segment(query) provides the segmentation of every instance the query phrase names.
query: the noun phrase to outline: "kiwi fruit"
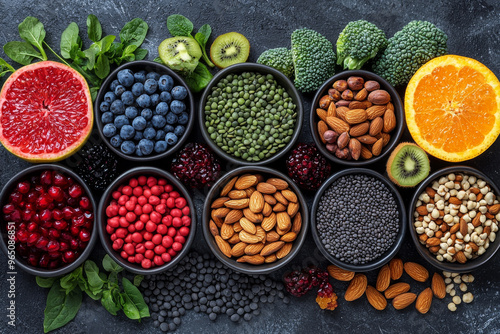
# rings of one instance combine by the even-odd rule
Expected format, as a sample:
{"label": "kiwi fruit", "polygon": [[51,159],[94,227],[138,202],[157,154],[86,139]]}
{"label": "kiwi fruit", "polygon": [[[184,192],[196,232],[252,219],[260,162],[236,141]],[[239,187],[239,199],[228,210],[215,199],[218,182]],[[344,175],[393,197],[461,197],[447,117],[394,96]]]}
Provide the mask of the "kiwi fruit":
{"label": "kiwi fruit", "polygon": [[215,39],[210,49],[210,58],[215,65],[220,68],[225,68],[234,64],[246,62],[249,56],[250,48],[250,44],[246,37],[239,33],[235,32],[230,32],[219,36]]}
{"label": "kiwi fruit", "polygon": [[430,163],[426,152],[418,146],[412,143],[405,142],[399,144],[393,151],[388,160],[386,168],[390,180],[400,187],[414,187],[428,176],[430,171]]}
{"label": "kiwi fruit", "polygon": [[178,36],[176,37],[169,38],[161,42],[158,48],[159,55],[163,63],[173,70],[187,75],[193,72],[197,66],[200,58],[202,55],[202,51],[197,41],[193,37]]}

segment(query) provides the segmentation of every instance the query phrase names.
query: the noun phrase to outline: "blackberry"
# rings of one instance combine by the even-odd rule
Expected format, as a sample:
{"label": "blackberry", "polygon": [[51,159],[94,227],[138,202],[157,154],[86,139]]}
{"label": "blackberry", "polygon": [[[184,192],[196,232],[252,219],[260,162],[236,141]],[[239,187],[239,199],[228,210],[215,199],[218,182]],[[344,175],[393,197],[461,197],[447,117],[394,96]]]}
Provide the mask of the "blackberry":
{"label": "blackberry", "polygon": [[287,172],[291,179],[299,186],[308,190],[315,190],[319,188],[321,184],[330,174],[331,170],[331,166],[313,144],[299,143],[291,153],[286,162]]}
{"label": "blackberry", "polygon": [[85,182],[88,185],[96,190],[103,191],[114,179],[116,175],[117,165],[118,162],[114,155],[103,142],[92,146],[86,145],[78,152],[78,156],[81,158],[76,167],[76,172]]}

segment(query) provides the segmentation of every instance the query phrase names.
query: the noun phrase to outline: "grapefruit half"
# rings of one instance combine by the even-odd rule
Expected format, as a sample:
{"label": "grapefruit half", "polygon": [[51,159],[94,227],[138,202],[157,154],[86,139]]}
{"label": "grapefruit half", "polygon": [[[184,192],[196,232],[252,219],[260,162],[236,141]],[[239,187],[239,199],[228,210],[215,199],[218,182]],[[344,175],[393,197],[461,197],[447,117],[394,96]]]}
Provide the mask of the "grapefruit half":
{"label": "grapefruit half", "polygon": [[9,151],[22,159],[32,162],[52,162],[64,159],[76,151],[84,145],[91,132],[93,124],[93,116],[92,101],[89,88],[83,76],[73,69],[66,65],[51,61],[44,61],[25,66],[14,72],[6,81],[0,94],[0,143]]}

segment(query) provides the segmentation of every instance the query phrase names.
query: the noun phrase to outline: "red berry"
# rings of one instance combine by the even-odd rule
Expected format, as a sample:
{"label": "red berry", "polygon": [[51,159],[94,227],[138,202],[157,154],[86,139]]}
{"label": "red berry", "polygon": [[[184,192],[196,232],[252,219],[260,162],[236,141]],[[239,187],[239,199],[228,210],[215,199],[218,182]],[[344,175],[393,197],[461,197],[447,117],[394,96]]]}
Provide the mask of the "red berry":
{"label": "red berry", "polygon": [[325,158],[314,145],[311,144],[299,143],[286,160],[286,165],[288,174],[296,184],[305,189],[312,190],[318,189],[323,181],[330,175],[331,167]]}
{"label": "red berry", "polygon": [[20,182],[17,186],[17,190],[22,194],[27,194],[30,190],[30,183],[29,183],[26,181],[22,182]]}
{"label": "red berry", "polygon": [[65,188],[67,187],[69,183],[68,179],[61,174],[56,172],[53,177],[54,185],[58,186],[59,187]]}
{"label": "red berry", "polygon": [[76,253],[70,250],[63,253],[63,262],[68,263],[73,263],[76,258]]}
{"label": "red berry", "polygon": [[71,197],[72,198],[79,198],[83,193],[83,189],[78,184],[74,184],[69,187],[68,193]]}

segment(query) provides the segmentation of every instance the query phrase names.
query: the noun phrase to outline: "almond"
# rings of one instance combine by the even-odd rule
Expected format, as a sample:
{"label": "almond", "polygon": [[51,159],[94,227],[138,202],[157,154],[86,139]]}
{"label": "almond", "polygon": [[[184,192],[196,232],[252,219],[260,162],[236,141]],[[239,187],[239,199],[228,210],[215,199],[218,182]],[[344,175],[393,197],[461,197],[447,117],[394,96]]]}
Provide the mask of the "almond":
{"label": "almond", "polygon": [[265,256],[265,261],[263,262],[268,263],[272,263],[276,261],[277,259],[277,258],[276,254],[272,254],[270,255],[266,257]]}
{"label": "almond", "polygon": [[243,198],[245,199],[234,200],[230,200],[224,203],[224,204],[227,208],[234,209],[243,209],[247,207],[248,207],[249,203],[250,200],[247,198]]}
{"label": "almond", "polygon": [[231,256],[231,248],[228,242],[224,240],[223,239],[220,235],[216,235],[215,238],[216,243],[221,252],[226,256],[230,258]]}
{"label": "almond", "polygon": [[250,187],[251,187],[255,186],[258,182],[257,177],[254,175],[246,174],[239,177],[234,185],[234,187],[238,190],[244,190]]}
{"label": "almond", "polygon": [[269,243],[274,242],[280,240],[280,236],[281,237],[276,231],[271,231],[266,234],[266,241]]}
{"label": "almond", "polygon": [[357,137],[365,134],[369,131],[370,125],[370,123],[366,122],[355,125],[356,126],[351,127],[351,128],[349,132],[350,136],[353,137]]}
{"label": "almond", "polygon": [[260,242],[265,243],[266,239],[266,233],[261,226],[256,226],[256,231],[255,235],[256,235],[259,241]]}
{"label": "almond", "polygon": [[288,200],[283,196],[281,192],[277,192],[272,196],[274,196],[276,200],[285,206],[289,204]]}
{"label": "almond", "polygon": [[380,291],[381,292],[385,291],[389,286],[391,280],[390,269],[388,265],[384,265],[380,270],[377,277],[376,286],[376,290]]}
{"label": "almond", "polygon": [[348,108],[351,109],[365,109],[367,108],[367,104],[363,101],[356,100],[351,102],[350,101]]}
{"label": "almond", "polygon": [[316,113],[320,119],[326,122],[327,115],[327,111],[323,109],[319,108],[317,108],[316,111]]}
{"label": "almond", "polygon": [[[336,112],[337,110],[337,115],[336,117],[344,121],[345,121],[345,116],[350,109],[349,108],[344,106],[345,107],[337,107]],[[328,122],[327,123],[328,125]]]}
{"label": "almond", "polygon": [[247,197],[246,192],[243,190],[231,190],[228,194],[229,198],[232,199],[242,199]]}
{"label": "almond", "polygon": [[263,195],[258,191],[256,191],[251,194],[248,206],[251,211],[255,213],[260,213],[262,210],[264,206],[264,200]]}
{"label": "almond", "polygon": [[431,289],[432,288],[427,287],[429,288],[424,289],[417,297],[415,306],[418,312],[422,314],[426,314],[429,310],[431,306],[432,302],[433,293]]}
{"label": "almond", "polygon": [[277,225],[279,229],[284,230],[290,229],[291,227],[291,223],[290,216],[285,212],[280,212],[276,214]]}
{"label": "almond", "polygon": [[264,244],[262,243],[258,243],[254,244],[251,244],[247,245],[244,251],[246,255],[254,255],[259,254],[264,247]]}
{"label": "almond", "polygon": [[282,236],[288,233],[291,229],[291,224],[290,227],[285,229],[280,229],[277,225],[276,228],[276,232],[281,236]]}
{"label": "almond", "polygon": [[434,190],[434,189],[430,187],[426,187],[425,191],[429,196],[431,199],[435,199],[434,198],[436,194],[436,190]]}
{"label": "almond", "polygon": [[433,238],[428,238],[426,241],[426,245],[428,245],[430,247],[436,246],[440,245],[441,242],[439,238],[435,237],[431,237]]}
{"label": "almond", "polygon": [[472,221],[473,226],[476,227],[480,226],[482,224],[480,220],[481,214],[482,213],[478,211],[476,215]]}
{"label": "almond", "polygon": [[393,307],[397,310],[399,310],[403,309],[407,307],[414,302],[417,296],[413,293],[408,292],[399,295],[394,298],[392,302]]}
{"label": "almond", "polygon": [[355,274],[354,278],[351,281],[345,293],[344,297],[346,301],[353,301],[361,297],[365,292],[367,285],[367,277],[363,274]]}
{"label": "almond", "polygon": [[389,286],[385,291],[384,294],[385,295],[386,299],[390,299],[394,298],[399,295],[409,291],[410,290],[410,286],[408,283],[400,282]]}
{"label": "almond", "polygon": [[256,227],[251,221],[244,217],[240,219],[239,222],[244,231],[248,232],[250,234],[255,234],[256,232]]}
{"label": "almond", "polygon": [[465,237],[468,233],[468,225],[466,221],[462,218],[460,218],[460,229],[459,229],[461,234]]}
{"label": "almond", "polygon": [[387,91],[380,89],[379,89],[369,93],[367,99],[370,102],[377,105],[383,105],[387,104],[390,100],[391,99],[390,95]]}
{"label": "almond", "polygon": [[360,158],[361,154],[361,143],[355,138],[351,138],[349,142],[348,148],[352,158],[355,160],[357,160]]}
{"label": "almond", "polygon": [[461,205],[462,203],[463,202],[456,197],[450,197],[448,200],[449,203],[452,204],[457,205]]}
{"label": "almond", "polygon": [[368,160],[369,159],[373,156],[371,152],[366,146],[362,145],[361,146],[361,151],[360,155],[364,160]]}
{"label": "almond", "polygon": [[236,177],[234,177],[227,183],[226,184],[223,188],[220,194],[221,197],[223,197],[227,195],[232,189],[234,185],[238,179],[237,175]]}
{"label": "almond", "polygon": [[403,272],[403,263],[401,259],[397,258],[394,258],[389,262],[390,276],[392,280],[397,280],[402,276]]}
{"label": "almond", "polygon": [[377,117],[383,116],[386,110],[386,106],[380,105],[375,105],[366,109],[368,119],[371,120],[375,119]]}
{"label": "almond", "polygon": [[280,240],[286,242],[292,242],[296,239],[297,235],[295,232],[289,232],[281,236]]}
{"label": "almond", "polygon": [[425,205],[422,205],[418,207],[417,206],[416,211],[417,213],[422,216],[426,216],[428,213],[427,209]]}
{"label": "almond", "polygon": [[462,264],[467,262],[467,259],[464,253],[462,252],[464,251],[459,251],[454,255],[454,259],[455,258],[457,262],[462,263]]}
{"label": "almond", "polygon": [[491,205],[488,209],[488,212],[493,215],[497,215],[500,211],[500,204],[493,204],[495,205]]}
{"label": "almond", "polygon": [[265,202],[271,205],[275,205],[277,203],[276,198],[275,200],[274,196],[273,196],[266,194],[265,193],[264,198]]}
{"label": "almond", "polygon": [[[330,103],[330,104],[327,110],[327,116],[334,117],[336,117],[336,108],[335,103]],[[325,119],[324,121],[326,122]]]}
{"label": "almond", "polygon": [[[231,210],[227,208],[219,208],[212,211],[212,217],[214,217],[221,218],[221,219],[226,217],[226,216]],[[225,203],[229,202],[230,201],[226,201]]]}
{"label": "almond", "polygon": [[388,133],[393,130],[396,126],[396,118],[393,110],[387,109],[384,114],[383,120],[384,120],[383,132]]}
{"label": "almond", "polygon": [[246,243],[251,244],[257,243],[259,242],[259,238],[254,234],[251,234],[244,230],[241,230],[239,233],[239,237],[241,241]]}
{"label": "almond", "polygon": [[237,233],[241,232],[243,229],[240,224],[239,221],[237,223],[233,224],[233,230]]}
{"label": "almond", "polygon": [[429,274],[426,268],[425,269],[422,265],[412,262],[406,262],[404,265],[404,269],[407,274],[415,280],[420,282],[424,282],[428,279],[429,275]]}
{"label": "almond", "polygon": [[458,223],[456,224],[454,224],[450,229],[450,234],[455,234],[458,230],[459,232],[460,226],[460,224]]}
{"label": "almond", "polygon": [[352,125],[361,123],[367,120],[368,115],[367,114],[366,110],[362,109],[355,109],[348,111],[345,116],[345,118],[346,122]]}
{"label": "almond", "polygon": [[231,251],[231,255],[235,257],[239,257],[244,255],[245,253],[245,249],[247,246],[247,244],[243,242],[238,242],[232,247]]}
{"label": "almond", "polygon": [[263,194],[274,194],[277,190],[277,188],[273,185],[269,183],[265,182],[262,182],[256,185],[258,186],[256,187],[257,191],[258,191]]}
{"label": "almond", "polygon": [[276,224],[277,220],[276,215],[273,211],[273,213],[267,217],[263,217],[265,218],[262,220],[261,226],[265,231],[269,231],[273,229]]}
{"label": "almond", "polygon": [[364,88],[360,90],[359,90],[357,94],[354,97],[355,100],[358,101],[363,101],[367,98],[368,94],[368,91]]}
{"label": "almond", "polygon": [[250,198],[250,196],[257,190],[253,187],[250,187],[244,190],[246,193],[248,198]]}
{"label": "almond", "polygon": [[264,207],[262,211],[262,215],[267,217],[268,216],[272,213],[272,208],[269,204],[269,203],[266,202],[264,205]]}
{"label": "almond", "polygon": [[324,137],[324,133],[329,129],[327,124],[323,121],[322,120],[318,122],[317,127],[318,133],[323,144],[326,144],[326,140]]}
{"label": "almond", "polygon": [[236,233],[228,240],[226,241],[230,242],[228,243],[233,245],[239,243],[240,241],[238,233]]}
{"label": "almond", "polygon": [[295,216],[293,220],[292,227],[291,231],[297,234],[300,232],[302,223],[301,214],[299,211]]}
{"label": "almond", "polygon": [[281,193],[288,201],[295,203],[299,200],[298,199],[295,193],[292,191],[288,189],[284,189],[286,190],[282,190]]}
{"label": "almond", "polygon": [[226,216],[224,220],[224,223],[227,224],[232,224],[238,221],[243,217],[243,213],[241,210],[235,209],[233,210],[231,210]]}
{"label": "almond", "polygon": [[287,212],[290,217],[294,217],[297,212],[299,211],[300,207],[301,206],[297,203],[290,202],[288,206],[287,207]]}
{"label": "almond", "polygon": [[259,213],[256,213],[252,212],[249,208],[247,208],[243,210],[243,215],[249,220],[253,223],[258,223],[262,222],[263,218],[263,214]]}
{"label": "almond", "polygon": [[285,181],[281,179],[277,178],[269,178],[266,182],[276,187],[277,190],[283,190],[288,188],[288,183]]}
{"label": "almond", "polygon": [[347,123],[339,118],[335,117],[327,117],[327,119],[326,121],[329,127],[338,133],[348,132],[350,128],[348,123]]}
{"label": "almond", "polygon": [[377,140],[377,138],[368,135],[358,136],[357,138],[361,143],[369,145],[374,144]]}
{"label": "almond", "polygon": [[384,139],[380,138],[373,144],[372,149],[372,154],[375,156],[379,156],[381,154],[383,147],[383,140]]}
{"label": "almond", "polygon": [[379,134],[382,131],[384,122],[382,118],[380,117],[375,117],[377,118],[373,119],[370,125],[369,131],[369,135],[371,136],[375,136]]}
{"label": "almond", "polygon": [[435,272],[432,278],[431,285],[432,291],[435,297],[441,299],[445,298],[446,294],[446,286],[444,280],[440,274],[436,273]]}
{"label": "almond", "polygon": [[382,140],[383,138],[383,146],[385,147],[389,142],[391,138],[391,135],[387,133],[382,132],[381,135],[380,133]]}
{"label": "almond", "polygon": [[210,220],[209,224],[209,228],[211,233],[214,237],[217,235],[219,235],[219,231],[217,226],[216,225],[213,220]]}
{"label": "almond", "polygon": [[217,209],[223,207],[225,202],[231,199],[228,197],[221,197],[217,199],[211,204],[211,208],[213,209]]}
{"label": "almond", "polygon": [[274,253],[275,253],[282,248],[285,244],[285,242],[281,241],[277,241],[266,245],[267,246],[264,246],[260,252],[260,255],[264,256],[268,256]]}
{"label": "almond", "polygon": [[233,235],[235,233],[233,228],[232,225],[226,224],[224,224],[221,226],[220,235],[224,240],[230,239]]}
{"label": "almond", "polygon": [[373,287],[369,285],[366,288],[366,296],[369,303],[377,310],[384,310],[387,306],[387,301],[385,297],[378,291]]}
{"label": "almond", "polygon": [[349,144],[350,138],[349,134],[346,132],[342,132],[344,133],[341,133],[337,140],[337,145],[338,149],[342,149],[346,147]]}
{"label": "almond", "polygon": [[386,105],[386,108],[390,110],[394,111],[394,105],[390,102],[389,101]]}
{"label": "almond", "polygon": [[354,272],[345,270],[334,265],[329,265],[327,268],[328,272],[330,276],[337,280],[342,281],[351,281],[355,274]]}
{"label": "almond", "polygon": [[244,262],[255,265],[259,265],[264,263],[265,259],[261,255],[257,254],[258,255],[249,256],[251,255],[245,255],[237,259],[237,262]]}
{"label": "almond", "polygon": [[276,252],[276,255],[278,259],[281,259],[287,256],[290,252],[293,246],[293,244],[291,243],[285,243],[285,245],[283,245],[283,247]]}

